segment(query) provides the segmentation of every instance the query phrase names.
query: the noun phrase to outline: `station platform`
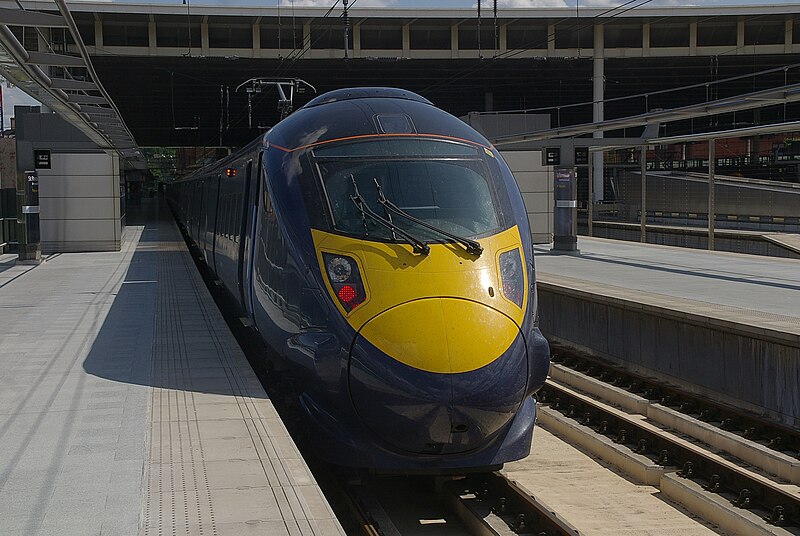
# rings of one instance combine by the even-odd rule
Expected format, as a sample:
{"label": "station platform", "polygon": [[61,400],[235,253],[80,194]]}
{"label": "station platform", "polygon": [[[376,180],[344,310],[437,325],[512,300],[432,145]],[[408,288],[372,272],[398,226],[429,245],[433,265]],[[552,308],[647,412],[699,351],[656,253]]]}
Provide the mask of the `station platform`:
{"label": "station platform", "polygon": [[800,254],[800,234],[778,233],[769,233],[764,235],[764,239],[781,246],[788,250],[798,254]]}
{"label": "station platform", "polygon": [[772,327],[779,327],[781,316],[785,317],[787,330],[800,330],[800,261],[796,260],[628,242],[600,238],[578,237],[579,255],[553,255],[548,253],[551,247],[536,247],[536,266],[538,280],[549,282],[567,278],[591,283],[595,289],[614,288],[661,296],[664,304],[678,304],[674,299],[701,302],[716,307],[719,316],[738,308],[737,316],[750,314],[748,321],[756,322],[767,315],[776,315],[770,321]]}
{"label": "station platform", "polygon": [[584,237],[578,237],[579,255],[551,255],[548,246],[536,246],[536,262],[542,331],[549,340],[612,361],[626,369],[678,385],[704,397],[711,398],[752,413],[767,416],[790,427],[800,426],[800,289],[800,260],[721,252]]}
{"label": "station platform", "polygon": [[121,252],[49,255],[40,266],[17,266],[5,255],[0,262],[0,535],[227,535],[268,534],[339,535],[344,533],[325,498],[209,294],[166,207],[145,201],[138,221],[129,219]]}

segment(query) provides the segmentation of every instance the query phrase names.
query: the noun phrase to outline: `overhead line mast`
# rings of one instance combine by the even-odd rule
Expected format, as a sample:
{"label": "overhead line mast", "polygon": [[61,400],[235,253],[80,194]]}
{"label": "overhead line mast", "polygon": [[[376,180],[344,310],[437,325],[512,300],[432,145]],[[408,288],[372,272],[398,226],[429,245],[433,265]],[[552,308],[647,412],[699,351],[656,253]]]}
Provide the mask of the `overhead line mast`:
{"label": "overhead line mast", "polygon": [[343,0],[343,10],[344,32],[344,59],[349,59],[348,55],[349,45],[349,35],[350,23],[348,13],[348,0]]}

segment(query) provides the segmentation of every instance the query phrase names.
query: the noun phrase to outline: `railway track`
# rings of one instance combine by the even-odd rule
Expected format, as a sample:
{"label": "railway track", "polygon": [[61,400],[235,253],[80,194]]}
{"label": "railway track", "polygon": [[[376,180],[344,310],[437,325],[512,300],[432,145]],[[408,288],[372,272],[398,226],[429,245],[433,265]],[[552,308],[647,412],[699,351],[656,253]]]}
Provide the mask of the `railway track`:
{"label": "railway track", "polygon": [[664,407],[668,407],[723,431],[738,435],[744,439],[800,461],[800,431],[753,415],[742,410],[691,394],[681,389],[650,378],[634,374],[589,356],[579,355],[553,345],[557,349],[552,356],[552,361],[556,366],[556,370],[569,369],[599,380],[604,384],[613,386],[644,399],[649,403],[655,402]]}
{"label": "railway track", "polygon": [[[800,534],[800,489],[797,485],[800,463],[790,446],[795,444],[796,437],[774,435],[787,432],[783,428],[682,393],[678,389],[649,384],[641,378],[621,374],[618,370],[575,356],[554,356],[551,378],[539,394],[542,405],[539,415],[540,423],[618,467],[639,481],[660,487],[663,492],[702,518],[734,533],[760,534]],[[719,427],[735,414],[738,423],[748,423],[739,434]],[[699,415],[709,416],[711,411],[720,421],[702,420]],[[787,437],[785,443],[766,439],[770,437]],[[633,387],[629,392],[622,386]]]}
{"label": "railway track", "polygon": [[473,474],[463,477],[365,477],[342,485],[350,515],[349,532],[353,534],[391,536],[417,533],[424,528],[425,534],[440,536],[461,536],[465,535],[484,536],[528,535],[545,536],[576,536],[580,533],[564,519],[517,484],[498,472]]}

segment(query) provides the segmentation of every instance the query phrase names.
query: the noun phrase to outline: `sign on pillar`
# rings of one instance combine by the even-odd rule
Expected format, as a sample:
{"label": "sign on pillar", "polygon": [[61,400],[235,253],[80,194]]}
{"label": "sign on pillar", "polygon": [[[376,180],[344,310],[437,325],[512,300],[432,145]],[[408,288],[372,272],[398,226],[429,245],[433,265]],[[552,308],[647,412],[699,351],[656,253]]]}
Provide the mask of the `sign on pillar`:
{"label": "sign on pillar", "polygon": [[40,232],[40,225],[39,214],[40,210],[39,201],[39,188],[38,173],[34,170],[24,172],[24,195],[22,209],[22,216],[24,220],[25,236],[25,240],[20,242],[19,253],[19,261],[26,264],[31,263],[35,264],[41,262]]}
{"label": "sign on pillar", "polygon": [[577,189],[576,172],[574,167],[556,167],[554,171],[554,246],[550,253],[579,253],[577,246]]}

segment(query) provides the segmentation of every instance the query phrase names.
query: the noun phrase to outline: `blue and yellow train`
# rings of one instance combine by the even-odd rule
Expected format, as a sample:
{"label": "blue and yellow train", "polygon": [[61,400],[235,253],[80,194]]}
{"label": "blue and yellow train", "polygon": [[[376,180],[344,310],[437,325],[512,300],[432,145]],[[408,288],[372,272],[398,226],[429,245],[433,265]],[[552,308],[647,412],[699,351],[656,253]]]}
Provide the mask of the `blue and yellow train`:
{"label": "blue and yellow train", "polygon": [[262,337],[301,380],[300,406],[320,456],[336,464],[385,471],[436,473],[496,467],[529,454],[536,410],[533,394],[543,385],[549,365],[549,347],[538,327],[533,252],[525,206],[511,172],[495,148],[473,129],[413,92],[388,88],[358,88],[333,91],[315,98],[239,152],[172,184],[169,196],[180,221],[203,254],[206,263],[233,296]]}

